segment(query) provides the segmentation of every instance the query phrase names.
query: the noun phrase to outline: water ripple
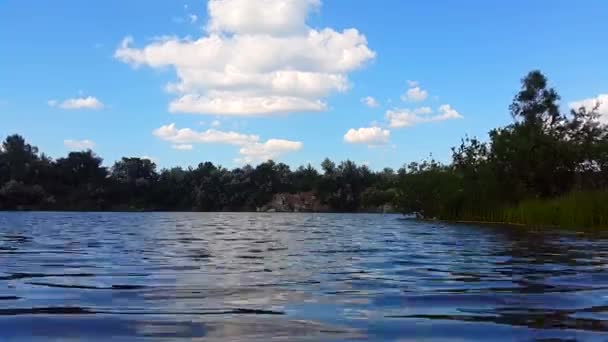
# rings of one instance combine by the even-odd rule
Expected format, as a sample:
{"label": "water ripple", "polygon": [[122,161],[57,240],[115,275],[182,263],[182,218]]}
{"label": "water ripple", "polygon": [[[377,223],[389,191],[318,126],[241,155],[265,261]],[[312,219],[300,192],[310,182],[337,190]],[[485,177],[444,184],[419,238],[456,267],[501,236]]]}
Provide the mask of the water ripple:
{"label": "water ripple", "polygon": [[211,341],[323,340],[342,341],[365,339],[380,341],[469,341],[559,340],[608,341],[608,240],[606,235],[557,231],[531,231],[501,227],[423,223],[393,215],[208,213],[2,213],[0,223],[0,340],[105,340],[188,339]]}

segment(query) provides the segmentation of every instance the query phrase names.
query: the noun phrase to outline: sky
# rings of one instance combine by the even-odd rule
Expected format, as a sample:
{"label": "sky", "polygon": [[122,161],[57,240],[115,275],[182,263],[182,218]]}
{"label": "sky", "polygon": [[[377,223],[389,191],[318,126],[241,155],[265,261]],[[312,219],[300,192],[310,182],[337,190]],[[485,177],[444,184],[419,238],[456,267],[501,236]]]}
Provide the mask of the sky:
{"label": "sky", "polygon": [[537,68],[544,72],[562,97],[561,108],[599,103],[603,120],[608,121],[608,24],[608,3],[604,0],[421,1],[287,0],[120,0],[76,1],[0,0],[0,137],[18,133],[53,158],[63,157],[69,152],[91,148],[109,165],[124,156],[151,158],[159,167],[188,166],[207,160],[230,168],[271,159],[294,166],[310,163],[317,167],[326,156],[335,161],[350,159],[374,168],[396,167],[431,156],[448,163],[451,149],[466,135],[486,139],[488,130],[511,123],[508,107],[526,73]]}

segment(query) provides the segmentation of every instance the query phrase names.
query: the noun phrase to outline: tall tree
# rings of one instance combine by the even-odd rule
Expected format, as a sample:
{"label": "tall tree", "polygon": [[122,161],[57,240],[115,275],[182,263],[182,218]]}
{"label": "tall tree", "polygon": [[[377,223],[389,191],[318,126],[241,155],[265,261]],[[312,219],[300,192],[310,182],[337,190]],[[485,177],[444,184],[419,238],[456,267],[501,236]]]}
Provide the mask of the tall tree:
{"label": "tall tree", "polygon": [[5,141],[2,144],[2,150],[0,154],[2,159],[3,168],[4,170],[2,176],[4,181],[13,180],[24,182],[30,182],[35,173],[34,166],[35,162],[39,159],[38,154],[38,148],[27,143],[23,137],[15,134],[7,137]]}

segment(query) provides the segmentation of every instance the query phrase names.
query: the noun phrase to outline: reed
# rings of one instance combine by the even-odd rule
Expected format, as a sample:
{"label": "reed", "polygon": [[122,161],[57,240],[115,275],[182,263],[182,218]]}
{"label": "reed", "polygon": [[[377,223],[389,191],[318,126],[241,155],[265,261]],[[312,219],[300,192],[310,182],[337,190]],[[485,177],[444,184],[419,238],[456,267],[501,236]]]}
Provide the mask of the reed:
{"label": "reed", "polygon": [[460,220],[512,224],[541,227],[581,228],[604,229],[608,228],[608,191],[590,191],[588,192],[573,192],[566,195],[550,199],[533,199],[522,201],[518,205],[494,210],[489,210],[461,215]]}

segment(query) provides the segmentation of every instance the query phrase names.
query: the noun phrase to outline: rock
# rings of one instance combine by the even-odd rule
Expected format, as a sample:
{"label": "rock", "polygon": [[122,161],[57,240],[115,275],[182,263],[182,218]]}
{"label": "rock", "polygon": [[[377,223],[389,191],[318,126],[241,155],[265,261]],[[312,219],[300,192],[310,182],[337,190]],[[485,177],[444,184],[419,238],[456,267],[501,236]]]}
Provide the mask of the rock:
{"label": "rock", "polygon": [[270,202],[258,209],[259,211],[274,212],[319,212],[328,211],[329,208],[321,203],[316,197],[312,191],[292,194],[288,193],[283,193],[275,194]]}

